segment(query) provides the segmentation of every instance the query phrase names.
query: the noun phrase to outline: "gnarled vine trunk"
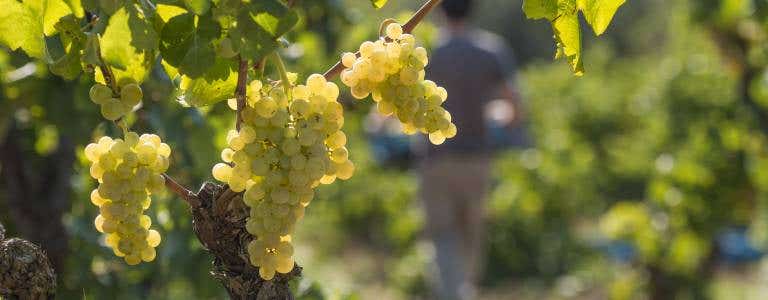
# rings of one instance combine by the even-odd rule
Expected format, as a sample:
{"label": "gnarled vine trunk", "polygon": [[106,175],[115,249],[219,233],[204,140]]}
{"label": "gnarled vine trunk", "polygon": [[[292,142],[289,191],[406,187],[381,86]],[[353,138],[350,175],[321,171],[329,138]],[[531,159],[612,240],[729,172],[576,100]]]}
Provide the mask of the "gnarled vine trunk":
{"label": "gnarled vine trunk", "polygon": [[16,238],[5,239],[5,231],[1,223],[0,225],[0,296],[9,299],[53,299],[55,295],[56,281],[54,270],[45,253],[38,245],[22,239]]}
{"label": "gnarled vine trunk", "polygon": [[206,182],[202,186],[197,194],[189,195],[187,200],[190,204],[193,221],[193,230],[204,247],[214,256],[213,266],[211,275],[221,282],[232,299],[293,299],[289,286],[290,280],[301,275],[301,267],[295,265],[292,271],[287,274],[278,274],[270,281],[263,280],[259,275],[258,269],[250,264],[246,250],[249,242],[253,239],[252,235],[245,230],[245,223],[248,216],[248,209],[242,201],[242,194],[233,192],[224,186]]}

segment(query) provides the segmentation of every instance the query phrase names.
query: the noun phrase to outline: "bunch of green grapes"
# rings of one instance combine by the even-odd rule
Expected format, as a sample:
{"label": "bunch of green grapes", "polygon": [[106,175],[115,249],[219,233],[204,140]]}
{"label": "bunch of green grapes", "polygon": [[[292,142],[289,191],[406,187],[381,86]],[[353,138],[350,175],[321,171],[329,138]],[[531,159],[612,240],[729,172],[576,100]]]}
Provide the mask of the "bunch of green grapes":
{"label": "bunch of green grapes", "polygon": [[133,108],[141,102],[143,96],[142,91],[139,85],[134,83],[127,84],[120,88],[119,96],[116,96],[113,90],[109,87],[105,85],[97,83],[92,86],[89,92],[90,99],[95,103],[100,105],[102,115],[105,118],[112,121],[119,119],[133,110]]}
{"label": "bunch of green grapes", "polygon": [[151,199],[149,195],[162,192],[164,188],[164,179],[161,174],[167,170],[169,163],[170,147],[154,134],[144,134],[140,136],[133,132],[126,132],[125,140],[103,137],[96,143],[89,144],[85,149],[86,158],[91,162],[90,175],[99,181],[99,187],[91,192],[91,202],[100,208],[100,213],[95,220],[95,228],[105,235],[106,244],[112,248],[115,255],[123,258],[127,264],[134,265],[143,261],[148,262],[154,260],[156,253],[154,248],[159,245],[161,238],[158,232],[150,229],[151,219],[142,213],[150,207]]}
{"label": "bunch of green grapes", "polygon": [[212,174],[219,181],[226,182],[234,192],[244,191],[243,201],[250,207],[250,216],[246,224],[246,230],[257,238],[247,245],[251,263],[259,268],[260,276],[268,281],[277,273],[289,273],[294,265],[291,237],[296,222],[303,217],[305,208],[313,198],[315,188],[320,184],[330,184],[337,178],[344,180],[350,178],[354,171],[354,165],[348,158],[348,152],[345,146],[347,139],[341,129],[344,122],[343,109],[338,101],[339,89],[334,83],[326,81],[322,75],[314,74],[307,79],[306,85],[291,86],[289,90],[264,84],[259,81],[250,82],[248,89],[247,105],[241,112],[243,123],[238,131],[232,130],[227,137],[228,147],[221,152],[223,162],[213,166]]}
{"label": "bunch of green grapes", "polygon": [[391,23],[386,28],[386,37],[373,42],[369,41],[363,42],[359,48],[359,57],[352,52],[343,53],[341,61],[345,68],[340,75],[343,83],[350,87],[353,98],[364,99],[370,95],[377,104],[378,111],[384,115],[395,115],[402,124],[404,133],[409,134],[420,132],[428,135],[431,142],[437,145],[456,135],[456,127],[451,121],[451,115],[441,105],[447,98],[447,91],[430,80],[424,80],[424,69],[428,62],[427,52],[425,48],[415,46],[416,41],[413,35],[403,33],[403,29],[399,24]]}

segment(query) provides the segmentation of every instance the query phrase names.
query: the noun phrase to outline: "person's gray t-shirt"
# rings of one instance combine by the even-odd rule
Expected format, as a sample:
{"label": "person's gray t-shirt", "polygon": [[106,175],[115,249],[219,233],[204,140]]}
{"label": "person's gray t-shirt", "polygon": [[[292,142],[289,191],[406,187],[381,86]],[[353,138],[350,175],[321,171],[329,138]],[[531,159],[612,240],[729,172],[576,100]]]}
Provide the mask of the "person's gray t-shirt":
{"label": "person's gray t-shirt", "polygon": [[451,113],[453,122],[457,127],[457,135],[438,146],[428,145],[426,155],[449,154],[473,154],[484,153],[490,150],[484,115],[484,106],[498,93],[499,89],[507,80],[511,79],[515,69],[510,50],[504,44],[501,38],[491,33],[480,30],[471,30],[459,35],[446,36],[433,51],[432,55],[426,70],[426,77],[448,90],[448,100],[442,105]]}

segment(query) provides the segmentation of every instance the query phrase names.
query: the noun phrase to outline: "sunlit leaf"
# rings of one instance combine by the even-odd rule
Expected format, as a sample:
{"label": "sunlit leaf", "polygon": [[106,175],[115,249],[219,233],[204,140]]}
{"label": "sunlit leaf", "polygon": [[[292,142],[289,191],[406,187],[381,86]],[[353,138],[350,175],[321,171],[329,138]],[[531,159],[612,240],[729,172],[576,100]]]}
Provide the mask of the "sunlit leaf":
{"label": "sunlit leaf", "polygon": [[379,8],[381,8],[386,5],[387,1],[388,0],[370,0],[373,6],[378,9]]}
{"label": "sunlit leaf", "polygon": [[[46,36],[50,36],[56,33],[55,24],[63,17],[72,13],[69,7],[64,1],[60,0],[42,0],[44,1],[37,0],[41,6],[41,8],[44,12],[43,21],[43,31]],[[25,3],[30,3],[36,1],[25,1]]]}
{"label": "sunlit leaf", "polygon": [[187,10],[178,6],[162,4],[157,4],[155,12],[160,17],[163,22],[167,22],[174,17],[182,14],[187,13]]}
{"label": "sunlit leaf", "polygon": [[558,0],[524,0],[523,5],[523,10],[527,17],[531,19],[539,19],[544,18],[549,20],[553,20],[557,15]]}
{"label": "sunlit leaf", "polygon": [[553,21],[553,28],[558,48],[558,53],[561,53],[569,62],[575,75],[580,76],[584,73],[581,57],[581,34],[578,16],[575,14],[570,14],[566,15],[562,15]]}
{"label": "sunlit leaf", "polygon": [[596,35],[601,35],[607,29],[619,7],[625,3],[625,0],[579,0],[579,6],[586,20],[592,27]]}
{"label": "sunlit leaf", "polygon": [[140,10],[134,6],[128,6],[118,10],[115,14],[110,17],[108,25],[100,42],[101,50],[104,61],[112,67],[119,83],[128,80],[140,82],[147,76],[154,61],[154,55],[158,42],[157,34]]}
{"label": "sunlit leaf", "polygon": [[28,6],[15,0],[0,0],[0,38],[0,42],[13,50],[20,49],[26,52],[29,56],[37,58],[45,58],[45,47],[43,39],[43,25],[39,16],[35,11]]}
{"label": "sunlit leaf", "polygon": [[180,87],[181,93],[180,100],[192,106],[204,106],[213,104],[227,99],[232,97],[237,83],[237,73],[234,65],[231,61],[219,58],[213,66],[201,77],[197,78],[193,78],[186,76],[182,76]]}
{"label": "sunlit leaf", "polygon": [[64,0],[65,2],[69,7],[71,11],[75,16],[79,18],[83,18],[85,14],[85,13],[81,0]]}

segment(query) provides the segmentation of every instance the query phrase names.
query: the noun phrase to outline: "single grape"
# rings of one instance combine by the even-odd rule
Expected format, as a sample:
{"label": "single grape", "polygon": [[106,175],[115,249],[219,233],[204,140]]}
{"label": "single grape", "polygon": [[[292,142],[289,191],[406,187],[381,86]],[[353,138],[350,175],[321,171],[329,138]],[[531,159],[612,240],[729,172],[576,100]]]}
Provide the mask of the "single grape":
{"label": "single grape", "polygon": [[113,97],[113,93],[112,89],[105,85],[97,83],[93,85],[89,91],[89,96],[92,101],[97,104],[104,104],[105,102]]}
{"label": "single grape", "polygon": [[143,95],[142,91],[139,85],[134,83],[130,83],[122,87],[120,91],[120,97],[122,102],[129,107],[133,107],[137,105],[141,102]]}

